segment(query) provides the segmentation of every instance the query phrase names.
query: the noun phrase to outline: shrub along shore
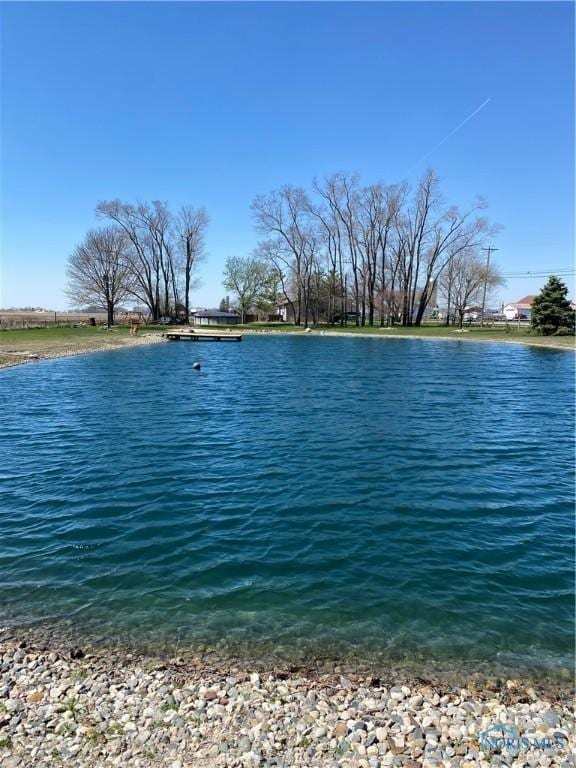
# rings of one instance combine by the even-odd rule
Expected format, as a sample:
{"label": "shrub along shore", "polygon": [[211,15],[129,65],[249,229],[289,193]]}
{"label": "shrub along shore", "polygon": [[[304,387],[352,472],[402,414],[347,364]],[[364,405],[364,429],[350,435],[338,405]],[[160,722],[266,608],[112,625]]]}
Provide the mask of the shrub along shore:
{"label": "shrub along shore", "polygon": [[[0,330],[0,367],[7,367],[36,361],[163,341],[162,333],[167,327],[155,326],[143,326],[138,335],[131,336],[127,326],[115,326],[109,330],[104,327],[61,327],[8,330]],[[471,326],[460,330],[450,327],[426,326],[405,328],[398,326],[391,328],[346,326],[324,326],[308,330],[303,327],[263,323],[246,325],[218,326],[213,329],[229,329],[248,334],[290,334],[335,335],[405,339],[424,339],[511,343],[575,351],[576,347],[574,336],[543,336],[531,334],[525,329]]]}
{"label": "shrub along shore", "polygon": [[529,768],[570,768],[575,719],[569,693],[538,689],[516,679],[484,679],[451,686],[423,678],[405,679],[392,672],[377,677],[335,665],[331,671],[281,664],[252,666],[247,662],[219,659],[208,652],[191,657],[157,658],[134,652],[12,640],[0,642],[0,764],[5,768],[72,766],[91,768],[114,766],[189,768],[263,768],[299,766],[303,768],[485,768],[495,765]]}

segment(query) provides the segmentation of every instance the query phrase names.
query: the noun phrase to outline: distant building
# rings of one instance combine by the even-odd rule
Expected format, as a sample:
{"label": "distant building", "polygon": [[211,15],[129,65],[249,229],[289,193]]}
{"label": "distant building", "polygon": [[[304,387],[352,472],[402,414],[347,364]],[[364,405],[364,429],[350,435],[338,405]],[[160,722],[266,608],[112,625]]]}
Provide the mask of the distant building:
{"label": "distant building", "polygon": [[202,310],[196,311],[193,317],[193,324],[196,326],[211,326],[236,324],[240,323],[240,315],[235,312],[229,312],[216,309],[211,309],[209,310]]}
{"label": "distant building", "polygon": [[530,320],[533,301],[537,297],[534,295],[527,295],[518,301],[508,304],[503,307],[503,314],[507,320]]}

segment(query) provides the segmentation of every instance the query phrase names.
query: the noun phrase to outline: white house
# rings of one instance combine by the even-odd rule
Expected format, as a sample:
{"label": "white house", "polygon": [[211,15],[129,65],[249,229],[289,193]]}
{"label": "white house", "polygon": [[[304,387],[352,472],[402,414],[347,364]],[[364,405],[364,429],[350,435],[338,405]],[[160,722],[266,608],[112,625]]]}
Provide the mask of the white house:
{"label": "white house", "polygon": [[503,313],[507,320],[531,320],[531,315],[532,305],[536,295],[527,295],[518,301],[508,304],[503,307]]}

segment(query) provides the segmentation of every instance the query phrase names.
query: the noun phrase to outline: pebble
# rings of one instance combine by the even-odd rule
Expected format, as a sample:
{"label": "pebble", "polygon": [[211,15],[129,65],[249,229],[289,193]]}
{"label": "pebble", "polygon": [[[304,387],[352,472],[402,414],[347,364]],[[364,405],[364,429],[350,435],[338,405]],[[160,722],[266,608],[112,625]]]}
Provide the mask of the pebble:
{"label": "pebble", "polygon": [[250,741],[247,737],[243,737],[240,741],[238,745],[239,749],[240,752],[243,753],[251,751],[252,746]]}
{"label": "pebble", "polygon": [[346,736],[348,732],[348,727],[346,723],[340,721],[336,723],[333,731],[333,735],[337,738],[342,738]]}
{"label": "pebble", "polygon": [[406,694],[405,694],[403,689],[399,687],[394,687],[390,689],[390,698],[395,701],[401,701],[405,698]]}
{"label": "pebble", "polygon": [[[365,678],[346,667],[308,678],[300,672],[263,674],[198,659],[186,667],[183,660],[172,660],[174,665],[157,664],[126,655],[93,654],[84,649],[79,653],[24,649],[6,643],[0,652],[0,765],[4,768],[63,765],[69,768],[92,766],[195,768],[200,765],[218,768],[278,768],[296,766],[307,768],[492,768],[570,768],[574,729],[573,713],[570,704],[523,690],[522,683],[483,688],[480,695],[463,689],[441,689],[428,684],[383,686],[378,678]],[[563,749],[495,754],[479,750],[479,732],[496,724],[514,724],[522,734],[554,738],[557,733],[568,735]]]}

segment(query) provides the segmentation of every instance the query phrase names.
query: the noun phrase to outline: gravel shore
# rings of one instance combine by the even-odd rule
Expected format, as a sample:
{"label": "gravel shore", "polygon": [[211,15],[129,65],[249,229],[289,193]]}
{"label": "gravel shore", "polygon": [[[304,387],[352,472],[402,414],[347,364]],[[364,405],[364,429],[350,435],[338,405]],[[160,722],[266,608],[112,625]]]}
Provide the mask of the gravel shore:
{"label": "gravel shore", "polygon": [[267,329],[243,329],[239,332],[246,335],[253,334],[301,335],[341,337],[352,338],[370,338],[403,340],[460,341],[470,342],[507,344],[564,350],[569,351],[576,351],[576,347],[573,337],[562,337],[559,341],[557,337],[535,336],[520,338],[479,338],[474,335],[466,335],[470,333],[468,329],[454,329],[451,336],[444,335],[404,333],[401,327],[392,328],[386,327],[375,331],[363,333],[354,331],[348,333],[344,330],[312,329],[307,330],[303,328],[295,331],[286,331]]}
{"label": "gravel shore", "polygon": [[[85,340],[74,340],[74,343],[64,340],[50,341],[39,343],[17,344],[15,349],[4,347],[0,350],[0,368],[4,368],[49,359],[55,359],[89,353],[120,349],[130,347],[167,342],[157,331],[136,336],[115,336],[114,333],[100,338]],[[25,345],[29,348],[21,348]]]}
{"label": "gravel shore", "polygon": [[[108,332],[102,329],[102,333],[93,337],[87,337],[54,339],[48,336],[44,339],[35,338],[7,341],[0,335],[0,369],[47,359],[54,359],[76,355],[167,341],[160,332],[148,332],[138,336],[129,336],[119,333],[115,328]],[[454,332],[451,336],[406,334],[388,329],[370,333],[323,330],[307,330],[303,328],[291,331],[270,329],[240,329],[243,335],[297,335],[396,339],[455,341],[463,341],[545,347],[575,351],[574,340],[568,337],[558,340],[552,337],[542,337],[536,336],[519,339],[491,338],[482,339],[470,334]]]}
{"label": "gravel shore", "polygon": [[515,680],[500,681],[483,689],[445,688],[424,681],[408,684],[352,674],[320,674],[287,668],[256,672],[238,665],[216,665],[207,658],[161,660],[127,652],[82,649],[60,650],[10,641],[0,645],[0,765],[4,768],[78,766],[83,768],[165,766],[172,768],[247,768],[251,767],[356,768],[471,768],[497,765],[519,767],[573,766],[574,717],[571,702],[561,697],[545,696]]}

